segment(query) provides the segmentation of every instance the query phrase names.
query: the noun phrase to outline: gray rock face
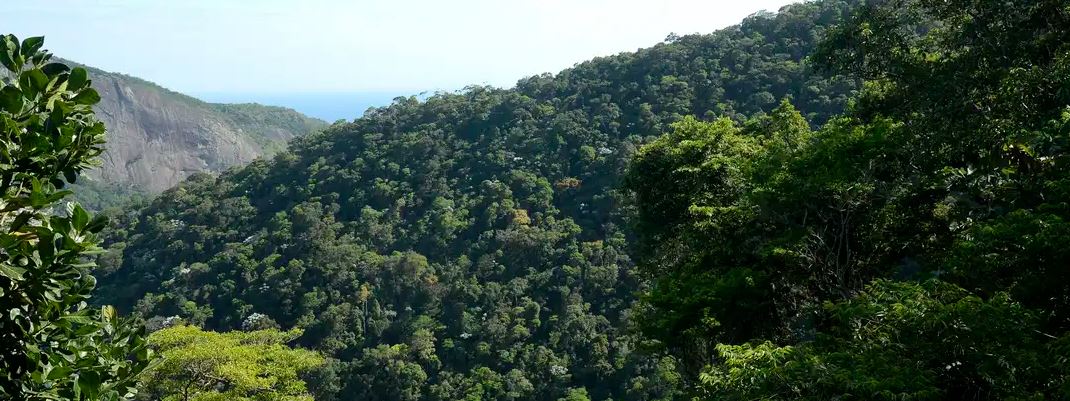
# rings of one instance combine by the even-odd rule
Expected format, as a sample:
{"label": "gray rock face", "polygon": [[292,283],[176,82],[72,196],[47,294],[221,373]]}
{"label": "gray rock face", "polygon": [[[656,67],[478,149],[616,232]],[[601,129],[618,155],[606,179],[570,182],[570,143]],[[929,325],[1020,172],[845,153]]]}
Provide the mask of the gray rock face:
{"label": "gray rock face", "polygon": [[110,186],[132,187],[147,193],[159,193],[197,172],[217,172],[275,152],[283,148],[289,139],[325,127],[325,122],[310,118],[290,109],[257,105],[228,105],[207,103],[136,78],[88,68],[93,87],[100,93],[102,100],[97,107],[97,117],[107,126],[107,141],[101,167],[87,173],[88,178]]}

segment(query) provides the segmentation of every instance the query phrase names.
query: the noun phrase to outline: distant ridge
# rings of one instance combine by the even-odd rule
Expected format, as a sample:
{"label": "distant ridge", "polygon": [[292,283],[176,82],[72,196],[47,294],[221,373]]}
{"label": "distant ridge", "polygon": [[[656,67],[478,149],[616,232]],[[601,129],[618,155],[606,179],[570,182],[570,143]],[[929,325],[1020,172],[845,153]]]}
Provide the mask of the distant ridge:
{"label": "distant ridge", "polygon": [[222,171],[230,167],[245,164],[259,157],[272,154],[284,148],[288,140],[320,129],[328,125],[324,121],[309,117],[288,108],[255,104],[228,104],[210,103],[162,87],[151,82],[124,74],[108,72],[68,60],[58,60],[66,63],[86,67],[94,86],[103,98],[97,107],[97,116],[108,129],[106,150],[102,157],[102,166],[88,173],[79,196],[80,200],[95,208],[110,206],[133,194],[155,194],[173,186],[194,173]]}

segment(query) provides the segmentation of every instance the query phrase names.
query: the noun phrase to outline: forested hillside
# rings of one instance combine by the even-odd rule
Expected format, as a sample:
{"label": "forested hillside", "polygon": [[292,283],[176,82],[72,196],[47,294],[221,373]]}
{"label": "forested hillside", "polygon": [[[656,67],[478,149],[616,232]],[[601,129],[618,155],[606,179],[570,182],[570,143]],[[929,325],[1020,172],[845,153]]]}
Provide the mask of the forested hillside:
{"label": "forested hillside", "polygon": [[635,210],[619,184],[636,150],[691,115],[708,122],[723,116],[758,131],[783,119],[762,116],[789,98],[816,127],[843,111],[858,86],[855,79],[825,78],[804,61],[830,26],[845,16],[848,1],[823,1],[790,6],[775,14],[763,13],[714,34],[682,36],[637,52],[591,60],[561,72],[523,79],[512,89],[477,87],[420,101],[409,98],[367,113],[362,119],[293,141],[286,152],[216,177],[198,174],[141,209],[120,214],[106,235],[107,253],[99,258],[97,302],[114,304],[159,326],[172,316],[215,330],[300,327],[305,331],[297,342],[334,358],[309,381],[310,389],[322,400],[590,399],[645,400],[681,397],[685,381],[674,358],[657,353],[657,343],[640,338],[635,322],[637,294],[646,287],[631,257],[633,240],[624,218]]}

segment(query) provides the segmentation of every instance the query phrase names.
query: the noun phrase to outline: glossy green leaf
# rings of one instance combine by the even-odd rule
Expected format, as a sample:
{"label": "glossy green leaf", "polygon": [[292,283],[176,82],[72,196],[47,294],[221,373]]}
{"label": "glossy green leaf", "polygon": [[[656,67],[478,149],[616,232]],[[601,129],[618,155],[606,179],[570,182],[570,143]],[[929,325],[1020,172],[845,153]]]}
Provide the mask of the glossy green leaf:
{"label": "glossy green leaf", "polygon": [[73,211],[72,220],[74,228],[81,230],[85,229],[90,220],[89,213],[83,208],[79,205],[75,205]]}
{"label": "glossy green leaf", "polygon": [[[26,271],[26,269],[19,267],[10,265],[6,263],[0,263],[0,275],[15,280],[21,280]],[[12,309],[12,311],[17,311],[17,309]]]}
{"label": "glossy green leaf", "polygon": [[28,57],[35,54],[40,50],[44,43],[44,37],[40,36],[35,37],[29,37],[23,40],[20,48],[21,54]]}
{"label": "glossy green leaf", "polygon": [[88,73],[86,69],[81,67],[76,67],[72,69],[68,78],[68,90],[75,91],[83,89],[89,81],[88,78]]}
{"label": "glossy green leaf", "polygon": [[41,69],[46,75],[50,76],[54,76],[70,71],[70,67],[65,64],[61,63],[49,63],[42,67]]}
{"label": "glossy green leaf", "polygon": [[13,114],[21,111],[25,103],[22,92],[16,86],[7,86],[0,89],[0,110]]}
{"label": "glossy green leaf", "polygon": [[101,99],[99,95],[95,89],[91,88],[83,88],[72,100],[75,104],[89,105],[93,105],[99,103]]}

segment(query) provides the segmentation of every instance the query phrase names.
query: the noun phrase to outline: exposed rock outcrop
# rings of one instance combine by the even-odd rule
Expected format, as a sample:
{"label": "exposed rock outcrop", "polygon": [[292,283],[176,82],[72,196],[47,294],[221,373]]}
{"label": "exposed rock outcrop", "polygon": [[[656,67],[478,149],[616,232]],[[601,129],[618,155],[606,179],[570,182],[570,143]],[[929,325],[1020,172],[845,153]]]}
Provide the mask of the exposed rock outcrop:
{"label": "exposed rock outcrop", "polygon": [[97,106],[97,116],[108,129],[106,150],[102,157],[103,166],[88,173],[88,178],[106,186],[131,188],[149,193],[161,192],[197,172],[217,172],[232,166],[244,164],[258,157],[273,153],[283,148],[287,140],[323,127],[326,123],[305,116],[291,109],[251,104],[236,105],[207,103],[137,78],[89,68],[91,80],[103,99]]}

